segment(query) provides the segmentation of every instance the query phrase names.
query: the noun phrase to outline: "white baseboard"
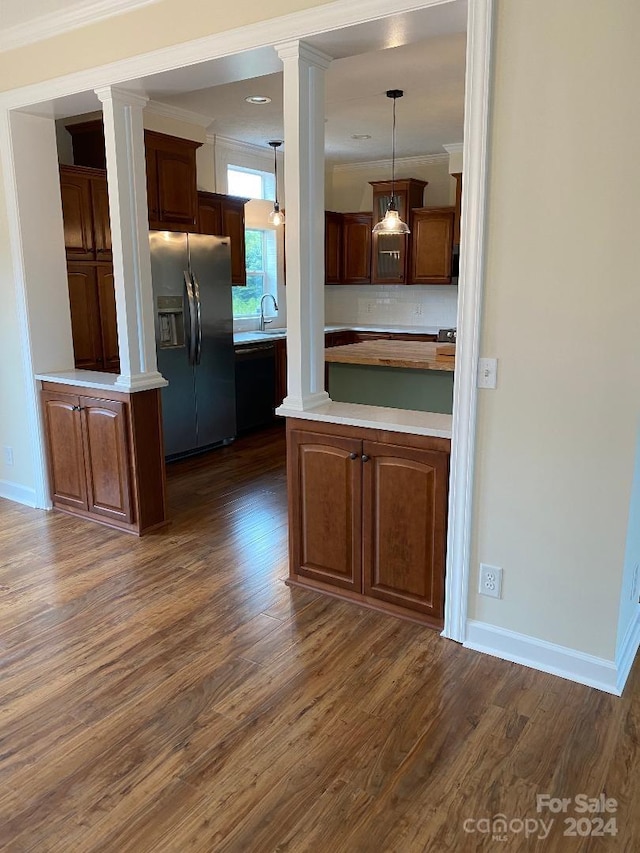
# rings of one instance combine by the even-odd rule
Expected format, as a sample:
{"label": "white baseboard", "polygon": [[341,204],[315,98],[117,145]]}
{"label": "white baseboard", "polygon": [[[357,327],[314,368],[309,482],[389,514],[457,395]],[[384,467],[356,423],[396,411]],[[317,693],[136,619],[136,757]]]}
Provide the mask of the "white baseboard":
{"label": "white baseboard", "polygon": [[3,498],[32,507],[36,507],[36,494],[34,489],[4,480],[0,480],[0,498]]}
{"label": "white baseboard", "polygon": [[628,671],[623,679],[619,677],[620,670],[615,661],[598,657],[522,634],[474,620],[467,620],[465,647],[545,672],[619,696],[622,692]]}
{"label": "white baseboard", "polygon": [[638,607],[634,620],[630,624],[616,656],[617,678],[617,684],[620,695],[623,690],[640,645],[640,607]]}

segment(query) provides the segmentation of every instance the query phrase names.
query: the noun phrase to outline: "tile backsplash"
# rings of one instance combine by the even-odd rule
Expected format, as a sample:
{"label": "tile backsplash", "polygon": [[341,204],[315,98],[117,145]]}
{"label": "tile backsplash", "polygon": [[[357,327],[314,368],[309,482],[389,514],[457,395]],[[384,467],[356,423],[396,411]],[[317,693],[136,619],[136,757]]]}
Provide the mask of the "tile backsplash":
{"label": "tile backsplash", "polygon": [[443,328],[455,327],[457,320],[457,302],[458,288],[454,285],[405,286],[401,285],[339,285],[325,287],[325,319],[328,324],[353,323],[371,325],[421,326]]}

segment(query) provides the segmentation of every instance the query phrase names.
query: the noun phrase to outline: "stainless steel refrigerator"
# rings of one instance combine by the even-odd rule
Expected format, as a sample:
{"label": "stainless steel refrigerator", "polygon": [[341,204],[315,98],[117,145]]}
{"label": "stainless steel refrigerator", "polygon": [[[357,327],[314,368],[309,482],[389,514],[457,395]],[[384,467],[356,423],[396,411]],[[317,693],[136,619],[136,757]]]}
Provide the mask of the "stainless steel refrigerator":
{"label": "stainless steel refrigerator", "polygon": [[162,392],[163,426],[166,458],[175,458],[229,442],[235,437],[235,367],[233,331],[230,250],[229,238],[187,233],[151,231],[150,241],[158,368],[169,384]]}

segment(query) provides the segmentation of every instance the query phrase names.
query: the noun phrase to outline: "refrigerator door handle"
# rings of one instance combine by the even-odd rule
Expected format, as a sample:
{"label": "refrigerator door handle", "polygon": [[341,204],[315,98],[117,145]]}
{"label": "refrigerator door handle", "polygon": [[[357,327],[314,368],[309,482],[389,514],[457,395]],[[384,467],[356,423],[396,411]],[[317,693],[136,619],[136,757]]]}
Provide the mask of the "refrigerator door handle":
{"label": "refrigerator door handle", "polygon": [[188,332],[188,361],[192,366],[195,362],[195,351],[197,332],[197,324],[196,307],[192,282],[189,272],[185,269],[184,274],[184,279],[188,302],[189,311],[189,315],[187,328]]}
{"label": "refrigerator door handle", "polygon": [[202,351],[202,321],[201,310],[200,287],[196,275],[192,273],[193,288],[196,310],[197,329],[196,333],[194,363],[196,364],[200,364]]}

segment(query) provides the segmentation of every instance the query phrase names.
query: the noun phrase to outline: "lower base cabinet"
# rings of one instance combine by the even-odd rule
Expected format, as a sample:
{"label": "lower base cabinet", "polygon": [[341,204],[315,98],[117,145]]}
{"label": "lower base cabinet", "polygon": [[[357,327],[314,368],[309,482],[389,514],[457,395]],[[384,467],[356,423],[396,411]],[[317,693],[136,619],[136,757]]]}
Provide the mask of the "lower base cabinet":
{"label": "lower base cabinet", "polygon": [[96,391],[92,389],[44,382],[42,400],[48,460],[51,498],[55,508],[140,534],[166,523],[164,465],[159,390],[152,390],[129,394]]}
{"label": "lower base cabinet", "polygon": [[287,423],[287,445],[290,522],[290,583],[320,590],[441,628],[443,624],[449,461],[450,441],[443,439],[290,419]]}

